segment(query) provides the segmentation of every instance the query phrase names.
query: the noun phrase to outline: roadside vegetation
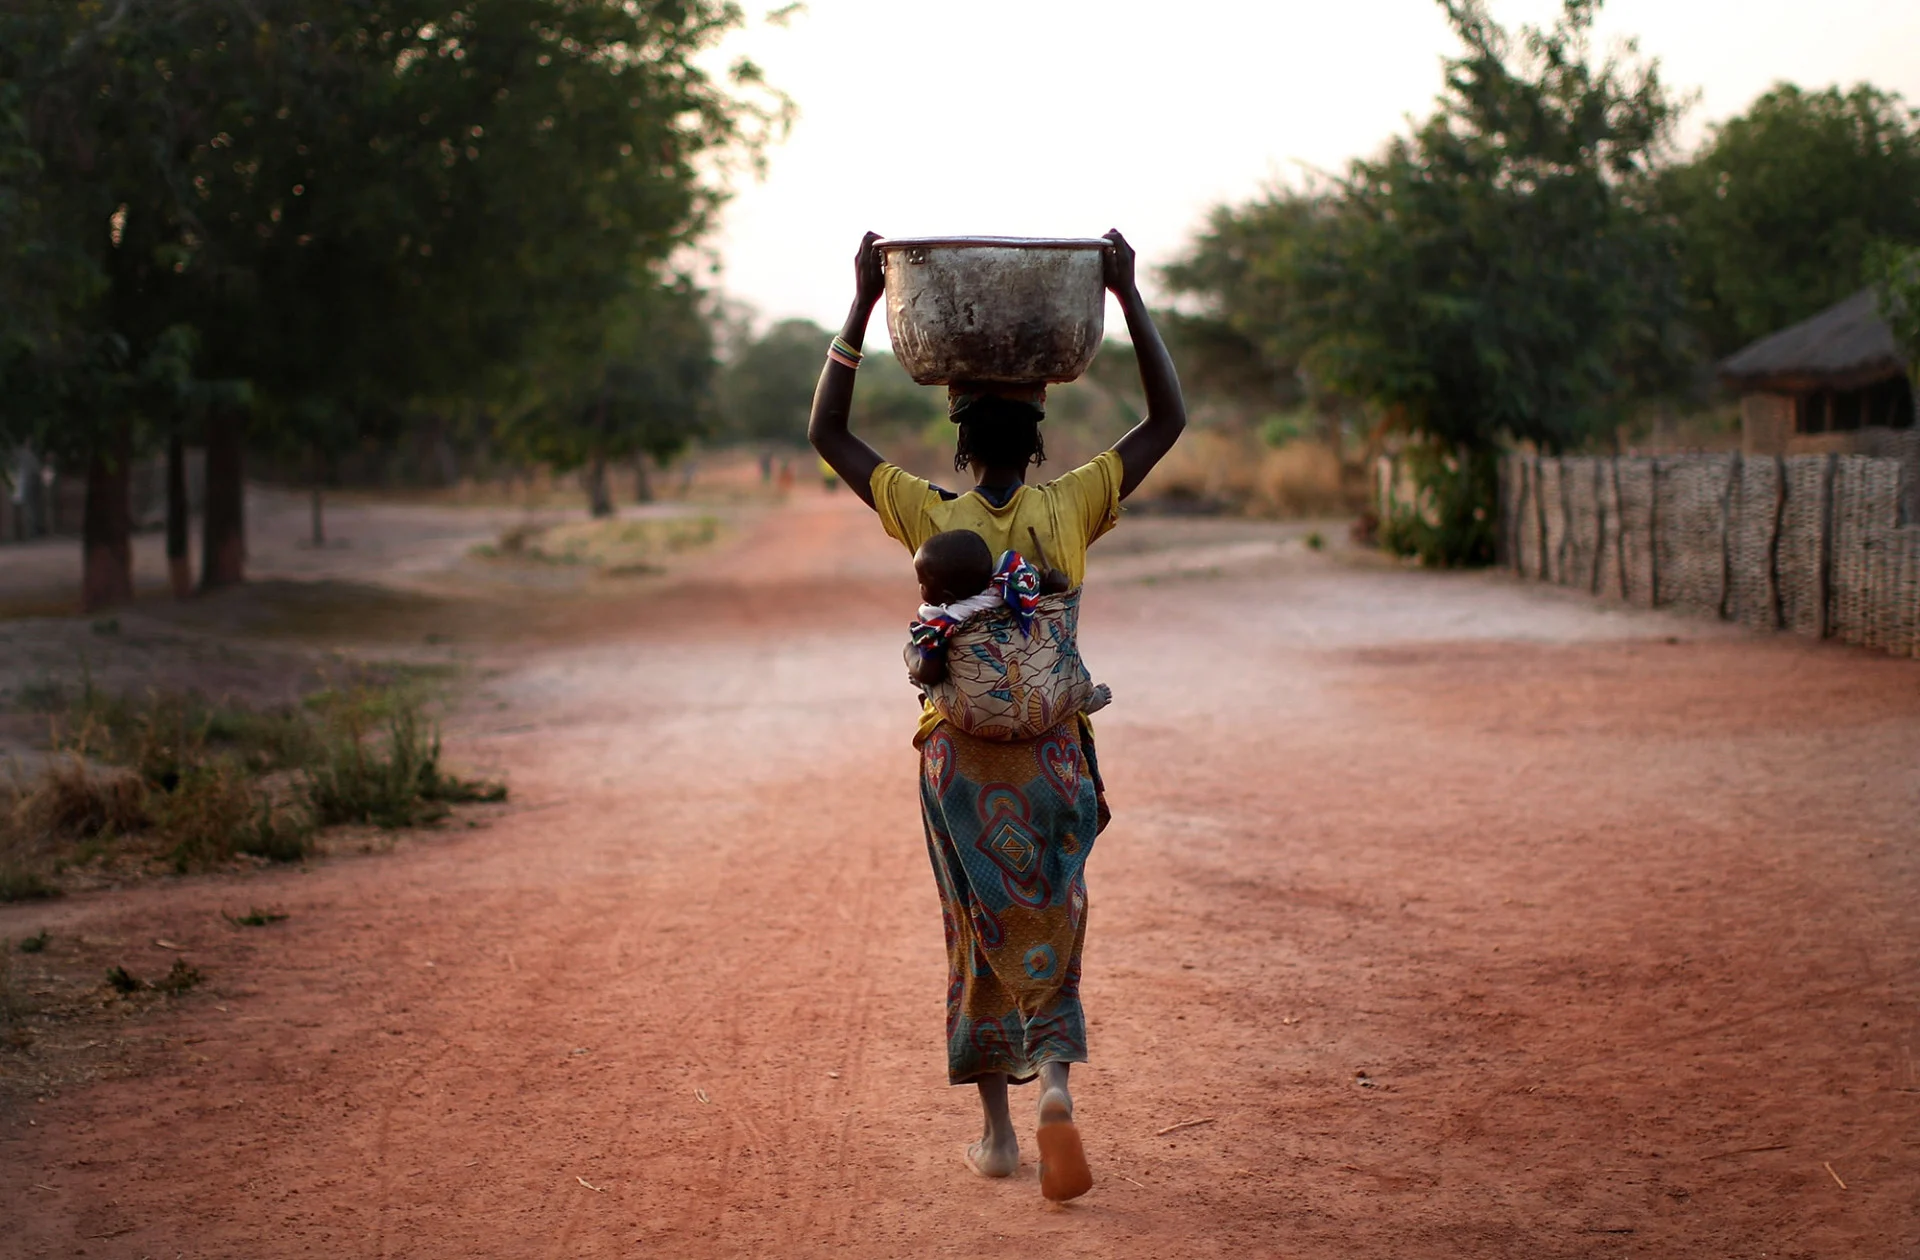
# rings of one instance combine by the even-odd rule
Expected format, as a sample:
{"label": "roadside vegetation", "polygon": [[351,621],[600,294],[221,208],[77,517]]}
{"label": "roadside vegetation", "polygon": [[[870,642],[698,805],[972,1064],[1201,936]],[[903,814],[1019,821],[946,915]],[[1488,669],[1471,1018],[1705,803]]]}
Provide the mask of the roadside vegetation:
{"label": "roadside vegetation", "polygon": [[438,726],[427,713],[428,697],[419,679],[402,676],[315,692],[299,704],[270,709],[215,703],[193,694],[106,695],[84,685],[70,696],[58,687],[36,688],[25,700],[43,710],[48,724],[48,758],[37,775],[16,774],[0,786],[0,902],[55,896],[71,885],[223,868],[242,863],[297,862],[311,856],[324,829],[352,823],[397,830],[442,820],[454,804],[505,800],[505,784],[461,777],[444,768]]}
{"label": "roadside vegetation", "polygon": [[471,555],[489,561],[584,567],[608,577],[633,576],[661,572],[668,559],[712,543],[720,535],[720,520],[713,515],[516,525],[503,532],[495,542],[474,546]]}

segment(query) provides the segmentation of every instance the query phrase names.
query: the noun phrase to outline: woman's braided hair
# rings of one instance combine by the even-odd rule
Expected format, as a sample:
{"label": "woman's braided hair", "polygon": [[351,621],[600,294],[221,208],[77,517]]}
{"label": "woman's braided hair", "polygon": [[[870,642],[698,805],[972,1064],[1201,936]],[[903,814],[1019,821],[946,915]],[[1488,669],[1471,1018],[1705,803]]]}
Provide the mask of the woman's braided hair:
{"label": "woman's braided hair", "polygon": [[988,396],[971,404],[959,417],[954,463],[955,471],[966,472],[976,461],[983,467],[1026,467],[1041,465],[1045,459],[1044,442],[1040,432],[1041,411],[1026,403]]}

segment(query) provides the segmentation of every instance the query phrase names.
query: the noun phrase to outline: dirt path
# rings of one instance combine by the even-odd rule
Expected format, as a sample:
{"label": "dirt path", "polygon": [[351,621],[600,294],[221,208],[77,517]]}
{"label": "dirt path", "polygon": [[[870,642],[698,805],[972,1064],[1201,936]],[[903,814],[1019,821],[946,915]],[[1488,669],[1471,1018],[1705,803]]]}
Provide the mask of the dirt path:
{"label": "dirt path", "polygon": [[[1118,698],[1099,728],[1117,818],[1094,855],[1086,998],[1095,1063],[1074,1078],[1098,1186],[1069,1208],[1043,1206],[1029,1162],[1010,1184],[976,1181],[957,1160],[978,1119],[971,1096],[943,1084],[941,929],[915,808],[910,699],[897,675],[906,568],[844,494],[777,512],[676,599],[602,606],[561,645],[518,651],[456,733],[465,759],[510,772],[518,804],[495,826],[409,844],[391,856],[0,910],[0,937],[36,929],[185,944],[211,982],[158,1024],[147,1070],[0,1113],[0,1254],[27,1256],[970,1256],[1905,1256],[1920,1246],[1920,665],[1585,604],[1498,580],[1356,569],[1272,541],[1155,557],[1114,546],[1094,570],[1083,647]],[[239,933],[217,914],[250,903],[287,909],[286,924]]]}

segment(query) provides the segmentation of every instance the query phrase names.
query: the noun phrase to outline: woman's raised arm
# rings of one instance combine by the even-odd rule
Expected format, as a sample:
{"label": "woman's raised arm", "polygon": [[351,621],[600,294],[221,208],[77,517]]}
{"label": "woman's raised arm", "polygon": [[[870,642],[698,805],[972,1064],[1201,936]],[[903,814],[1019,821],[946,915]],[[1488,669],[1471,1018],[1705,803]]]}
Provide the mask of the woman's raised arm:
{"label": "woman's raised arm", "polygon": [[881,455],[849,429],[850,408],[865,331],[874,305],[884,296],[883,258],[876,246],[879,236],[869,231],[863,238],[855,257],[856,295],[842,329],[831,348],[814,395],[808,426],[808,439],[817,452],[870,507],[873,503],[871,483],[875,469],[884,461]]}
{"label": "woman's raised arm", "polygon": [[1134,251],[1117,229],[1104,234],[1111,243],[1105,255],[1105,283],[1120,301],[1137,359],[1147,407],[1147,416],[1114,445],[1122,463],[1121,499],[1131,494],[1172,447],[1186,425],[1186,409],[1176,370],[1136,284]]}

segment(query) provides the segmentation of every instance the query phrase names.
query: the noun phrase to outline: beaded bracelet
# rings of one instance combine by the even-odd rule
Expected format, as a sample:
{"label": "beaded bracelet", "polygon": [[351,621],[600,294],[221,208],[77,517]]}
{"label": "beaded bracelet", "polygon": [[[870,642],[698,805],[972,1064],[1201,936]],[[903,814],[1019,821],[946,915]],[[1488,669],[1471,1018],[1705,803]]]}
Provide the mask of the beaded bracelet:
{"label": "beaded bracelet", "polygon": [[828,353],[829,359],[853,370],[857,370],[863,357],[862,353],[840,336],[835,336],[831,341]]}

